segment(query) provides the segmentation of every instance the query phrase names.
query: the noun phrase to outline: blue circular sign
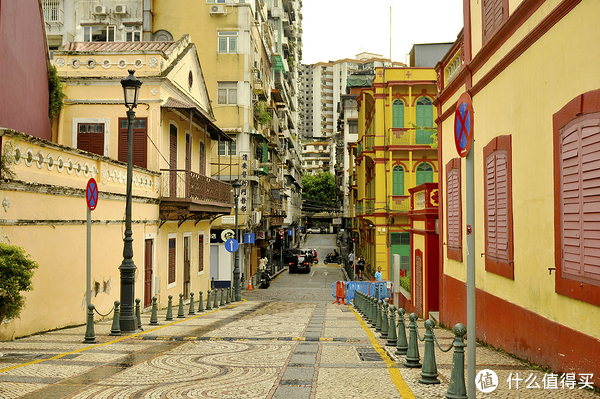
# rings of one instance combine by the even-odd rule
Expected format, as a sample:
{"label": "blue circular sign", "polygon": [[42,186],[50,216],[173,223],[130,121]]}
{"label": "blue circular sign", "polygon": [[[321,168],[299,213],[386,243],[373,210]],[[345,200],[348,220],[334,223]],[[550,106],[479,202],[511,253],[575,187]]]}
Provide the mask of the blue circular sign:
{"label": "blue circular sign", "polygon": [[471,99],[469,93],[463,93],[460,97],[457,103],[457,107],[455,113],[454,139],[456,148],[459,156],[464,157],[469,153],[473,140],[473,108]]}
{"label": "blue circular sign", "polygon": [[233,238],[229,238],[225,243],[225,247],[228,252],[232,253],[237,251],[239,247],[239,244],[237,240]]}

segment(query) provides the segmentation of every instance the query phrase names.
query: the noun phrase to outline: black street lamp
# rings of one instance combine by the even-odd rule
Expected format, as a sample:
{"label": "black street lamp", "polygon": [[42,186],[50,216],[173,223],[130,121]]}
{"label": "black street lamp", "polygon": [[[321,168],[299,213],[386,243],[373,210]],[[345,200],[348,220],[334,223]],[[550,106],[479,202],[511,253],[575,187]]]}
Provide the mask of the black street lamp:
{"label": "black street lamp", "polygon": [[137,320],[134,313],[135,277],[136,267],[133,261],[133,248],[131,208],[132,200],[132,158],[133,126],[135,115],[133,109],[137,107],[138,95],[142,82],[137,79],[134,75],[135,70],[128,70],[129,76],[121,80],[121,84],[123,88],[124,92],[125,105],[128,109],[127,113],[128,125],[128,133],[127,140],[128,144],[127,157],[126,204],[125,237],[124,238],[123,260],[120,268],[121,290],[120,294],[121,302],[121,310],[119,318],[120,326],[121,331],[125,333],[135,332],[137,328]]}
{"label": "black street lamp", "polygon": [[[238,247],[238,249],[235,253],[235,257],[233,274],[234,290],[234,300],[237,302],[241,301],[240,282],[239,252],[241,247]],[[239,244],[238,216],[238,199],[239,199],[241,184],[237,178],[232,184],[234,192],[235,209],[236,239]]]}

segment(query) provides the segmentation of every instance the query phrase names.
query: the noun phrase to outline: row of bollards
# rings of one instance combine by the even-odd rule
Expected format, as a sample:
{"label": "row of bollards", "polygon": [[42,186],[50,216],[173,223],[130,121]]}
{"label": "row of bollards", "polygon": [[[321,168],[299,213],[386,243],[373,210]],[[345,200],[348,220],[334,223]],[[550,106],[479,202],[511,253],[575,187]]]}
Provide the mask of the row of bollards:
{"label": "row of bollards", "polygon": [[[410,313],[408,327],[405,322],[405,310],[389,304],[389,298],[380,299],[376,288],[374,297],[356,290],[354,305],[357,311],[375,331],[380,333],[380,338],[387,340],[385,346],[396,347],[395,355],[405,356],[404,367],[413,368],[421,368],[421,377],[418,383],[427,384],[440,384],[435,357],[435,343],[441,351],[446,352],[454,348],[450,385],[446,394],[446,398],[453,399],[467,399],[465,380],[464,363],[464,355],[466,327],[460,323],[456,324],[453,331],[455,335],[453,344],[448,349],[442,349],[437,340],[433,331],[434,322],[430,320],[425,321],[426,331],[422,339],[419,334],[417,323],[418,316],[414,313]],[[423,341],[425,345],[424,355],[422,364],[421,362],[418,345],[418,341]],[[399,319],[396,323],[396,313]],[[408,339],[406,332],[408,328]]]}
{"label": "row of bollards", "polygon": [[[234,291],[232,287],[224,289],[207,290],[206,309],[204,305],[203,292],[199,290],[199,296],[197,312],[199,313],[218,308],[235,302],[234,297]],[[86,329],[85,337],[83,342],[92,344],[96,343],[94,328],[94,310],[98,313],[93,304],[89,304],[87,312]],[[121,336],[119,316],[120,316],[120,302],[117,300],[110,312],[103,316],[107,316],[113,311],[113,321],[111,329],[110,336]],[[154,295],[152,299],[152,308],[151,312],[150,325],[158,325],[158,312],[157,299]],[[141,319],[141,301],[138,297],[135,301],[135,314],[137,322],[137,331],[143,331]],[[173,321],[173,296],[169,294],[166,317],[166,321]],[[184,295],[179,293],[179,302],[177,318],[185,318],[184,309]],[[194,293],[190,293],[190,300],[189,304],[188,315],[195,315],[196,311],[194,305]]]}

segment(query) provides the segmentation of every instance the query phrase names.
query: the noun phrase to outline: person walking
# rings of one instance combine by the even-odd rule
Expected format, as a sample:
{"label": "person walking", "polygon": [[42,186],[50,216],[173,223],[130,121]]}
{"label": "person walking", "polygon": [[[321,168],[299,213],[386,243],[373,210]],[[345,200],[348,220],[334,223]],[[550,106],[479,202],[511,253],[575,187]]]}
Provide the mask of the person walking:
{"label": "person walking", "polygon": [[363,279],[364,268],[365,262],[363,257],[359,257],[357,262],[359,279],[362,281]]}
{"label": "person walking", "polygon": [[355,277],[356,277],[358,273],[357,272],[354,261],[354,256],[353,252],[350,252],[348,256],[348,261],[352,266],[352,270],[354,271]]}
{"label": "person walking", "polygon": [[375,277],[376,281],[382,281],[381,265],[377,268],[377,272],[375,273]]}

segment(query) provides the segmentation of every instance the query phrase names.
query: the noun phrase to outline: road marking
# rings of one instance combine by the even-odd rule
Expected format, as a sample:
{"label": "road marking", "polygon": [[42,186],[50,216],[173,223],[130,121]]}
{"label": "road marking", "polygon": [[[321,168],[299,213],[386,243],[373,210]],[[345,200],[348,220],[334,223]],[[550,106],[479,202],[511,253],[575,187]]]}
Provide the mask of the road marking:
{"label": "road marking", "polygon": [[317,271],[313,271],[311,275],[312,278],[315,274],[316,272]]}
{"label": "road marking", "polygon": [[375,350],[380,354],[382,359],[386,362],[388,371],[392,380],[396,386],[403,399],[415,399],[414,395],[403,379],[396,363],[388,356],[386,351],[382,348],[369,327],[365,323],[360,315],[358,315],[352,305],[347,305],[351,310],[367,334]]}

